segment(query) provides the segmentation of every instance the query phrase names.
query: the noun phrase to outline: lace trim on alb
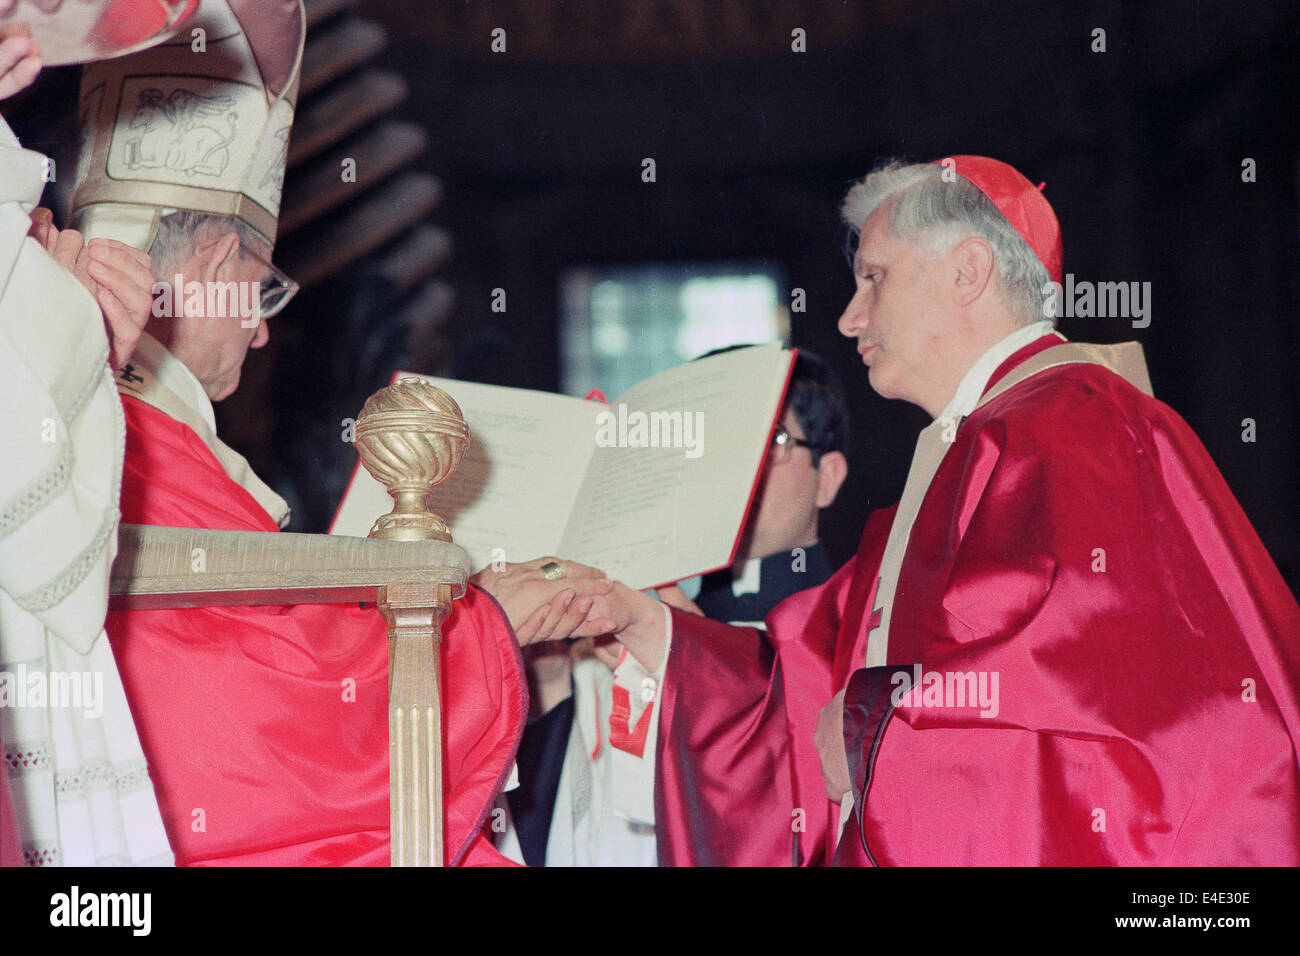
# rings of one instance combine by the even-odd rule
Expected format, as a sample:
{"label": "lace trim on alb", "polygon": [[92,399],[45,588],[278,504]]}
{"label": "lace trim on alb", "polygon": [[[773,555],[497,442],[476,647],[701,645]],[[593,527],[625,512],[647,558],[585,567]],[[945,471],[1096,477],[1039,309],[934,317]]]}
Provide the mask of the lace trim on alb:
{"label": "lace trim on alb", "polygon": [[[119,508],[111,507],[105,513],[101,525],[94,538],[65,570],[47,585],[14,599],[21,608],[31,614],[37,615],[56,606],[77,588],[99,560],[111,535],[115,534],[120,516]],[[120,478],[115,481],[113,496],[115,501],[120,493]]]}
{"label": "lace trim on alb", "polygon": [[62,866],[61,850],[57,841],[40,841],[35,843],[24,843],[22,852],[25,866],[30,867]]}
{"label": "lace trim on alb", "polygon": [[107,368],[108,352],[106,341],[100,357],[95,367],[97,372],[91,375],[83,384],[79,393],[66,409],[60,409],[61,414],[70,427],[76,422],[90,401],[96,389],[104,379],[106,372],[109,379],[109,387],[116,391],[112,384],[113,379],[111,371]]}
{"label": "lace trim on alb", "polygon": [[56,461],[53,466],[30,483],[6,503],[0,515],[0,541],[25,522],[32,513],[44,507],[47,502],[61,493],[70,481],[73,465],[72,443],[63,439]]}
{"label": "lace trim on alb", "polygon": [[81,766],[67,771],[56,771],[55,776],[56,799],[65,801],[83,798],[91,790],[111,790],[123,794],[149,786],[149,775],[145,759],[134,758],[114,765],[105,759],[92,760]]}
{"label": "lace trim on alb", "polygon": [[4,747],[3,758],[7,771],[12,774],[30,772],[49,771],[51,767],[49,739],[39,741],[10,745]]}
{"label": "lace trim on alb", "polygon": [[[95,537],[75,560],[54,580],[35,591],[14,599],[19,606],[30,614],[37,615],[56,606],[77,588],[98,562],[111,536],[116,534],[121,515],[116,505],[107,509]],[[111,402],[118,440],[114,453],[112,485],[109,500],[114,503],[120,501],[125,443],[125,423],[120,401]],[[110,387],[113,380],[111,371],[105,364],[102,375]]]}
{"label": "lace trim on alb", "polygon": [[[63,866],[61,848],[57,842],[44,841],[33,843],[24,843],[23,848],[24,864],[29,867]],[[92,865],[106,867],[128,867],[132,866],[149,867],[169,867],[174,865],[174,857],[167,852],[139,861],[134,861],[124,854],[115,854],[97,858]]]}
{"label": "lace trim on alb", "polygon": [[[47,501],[61,493],[70,481],[73,467],[73,451],[71,442],[63,438],[55,464],[11,499],[0,512],[0,540],[5,537],[26,521],[31,514],[43,507]],[[89,403],[96,389],[103,380],[103,373],[98,373],[89,377],[78,394],[67,408],[58,410],[65,424],[65,432],[73,426]],[[119,497],[114,493],[113,500]]]}

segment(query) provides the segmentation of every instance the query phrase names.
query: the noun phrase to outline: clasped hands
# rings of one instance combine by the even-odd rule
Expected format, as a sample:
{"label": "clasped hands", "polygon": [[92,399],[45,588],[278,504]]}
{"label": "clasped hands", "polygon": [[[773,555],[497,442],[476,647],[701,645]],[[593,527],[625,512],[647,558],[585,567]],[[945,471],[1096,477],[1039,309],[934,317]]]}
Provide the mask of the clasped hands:
{"label": "clasped hands", "polygon": [[[521,646],[566,638],[613,634],[648,672],[656,671],[662,663],[666,641],[664,617],[658,601],[644,593],[608,579],[601,570],[574,562],[545,557],[520,564],[503,564],[478,572],[470,581],[494,596],[504,609]],[[815,735],[827,796],[838,803],[851,788],[843,738],[844,691],[840,691],[819,713]],[[694,614],[702,613],[676,586],[658,589],[661,601]],[[545,568],[554,562],[564,570],[564,577],[547,578]]]}
{"label": "clasped hands", "polygon": [[[493,596],[501,604],[521,646],[537,642],[613,634],[649,670],[654,671],[662,661],[666,635],[663,613],[655,598],[607,578],[601,570],[575,562],[546,557],[518,564],[500,563],[474,574],[470,581]],[[564,571],[563,576],[547,578],[545,569],[554,563]],[[676,596],[663,589],[660,596],[677,604]]]}

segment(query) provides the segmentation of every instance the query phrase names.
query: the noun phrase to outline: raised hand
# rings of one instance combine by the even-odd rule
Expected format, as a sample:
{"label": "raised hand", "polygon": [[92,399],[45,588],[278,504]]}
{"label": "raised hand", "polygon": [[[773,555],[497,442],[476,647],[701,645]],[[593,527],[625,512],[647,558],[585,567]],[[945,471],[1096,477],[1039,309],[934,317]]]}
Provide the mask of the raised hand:
{"label": "raised hand", "polygon": [[83,256],[89,258],[84,267],[99,288],[94,294],[106,321],[111,345],[110,361],[114,369],[119,369],[127,363],[152,313],[154,276],[149,255],[117,240],[95,238],[89,242]]}
{"label": "raised hand", "polygon": [[6,98],[29,86],[36,78],[42,66],[39,45],[32,39],[26,24],[11,24],[6,27],[0,37],[0,99]]}
{"label": "raised hand", "polygon": [[81,233],[70,229],[60,230],[54,227],[51,210],[39,208],[32,212],[32,226],[29,233],[94,296],[104,317],[111,350],[110,361],[114,369],[123,367],[130,357],[151,315],[154,279],[151,260],[147,254],[119,241],[95,238],[86,244]]}

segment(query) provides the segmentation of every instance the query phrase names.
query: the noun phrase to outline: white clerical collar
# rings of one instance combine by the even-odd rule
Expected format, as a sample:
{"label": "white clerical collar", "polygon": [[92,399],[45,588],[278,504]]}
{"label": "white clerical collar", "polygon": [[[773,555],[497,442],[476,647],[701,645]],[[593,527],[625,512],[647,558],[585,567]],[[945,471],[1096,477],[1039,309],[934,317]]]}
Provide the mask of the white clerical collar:
{"label": "white clerical collar", "polygon": [[151,373],[161,385],[172,393],[200,416],[215,434],[216,424],[211,402],[199,381],[185,364],[175,357],[159,341],[143,332],[130,361],[143,367]]}
{"label": "white clerical collar", "polygon": [[937,418],[941,420],[948,418],[957,421],[970,414],[979,402],[993,374],[1004,361],[1022,348],[1053,331],[1052,322],[1040,321],[1019,329],[1004,338],[987,350],[964,376],[953,397]]}
{"label": "white clerical collar", "polygon": [[761,558],[751,558],[746,561],[741,570],[740,574],[733,577],[731,587],[734,597],[739,597],[748,594],[758,594],[761,589]]}

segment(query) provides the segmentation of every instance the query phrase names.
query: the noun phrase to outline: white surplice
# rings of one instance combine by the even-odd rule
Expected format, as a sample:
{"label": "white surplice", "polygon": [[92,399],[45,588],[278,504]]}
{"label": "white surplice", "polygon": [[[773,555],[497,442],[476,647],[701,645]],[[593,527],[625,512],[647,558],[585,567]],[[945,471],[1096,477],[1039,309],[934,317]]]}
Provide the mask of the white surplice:
{"label": "white surplice", "polygon": [[[655,761],[662,681],[667,665],[667,653],[657,672],[649,673],[625,650],[613,674],[600,660],[590,656],[573,662],[574,718],[557,790],[547,844],[545,866],[654,867],[658,862],[654,807]],[[498,851],[519,863],[524,861],[504,795],[497,801],[506,830],[496,839]],[[614,713],[615,688],[621,688],[630,709],[624,718]],[[671,652],[671,615],[664,605],[667,632],[666,651]],[[643,735],[633,732],[648,711]]]}
{"label": "white surplice", "polygon": [[0,863],[36,865],[171,865],[173,859],[136,729],[103,625],[107,608],[109,570],[115,552],[125,431],[121,406],[107,362],[108,342],[98,304],[79,282],[26,234],[44,185],[45,157],[23,148],[0,118],[0,408],[4,408],[4,457],[0,464],[0,737],[4,765],[0,773]]}

